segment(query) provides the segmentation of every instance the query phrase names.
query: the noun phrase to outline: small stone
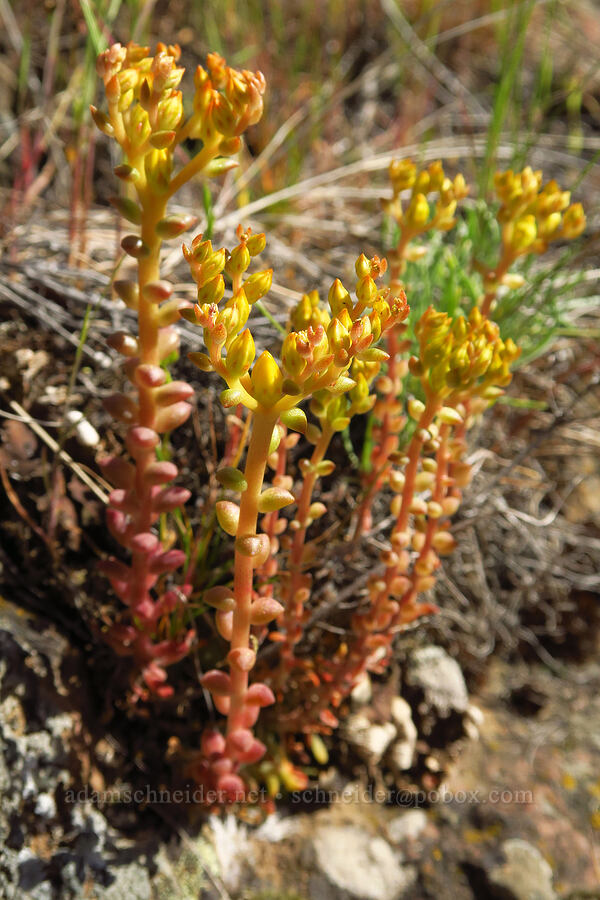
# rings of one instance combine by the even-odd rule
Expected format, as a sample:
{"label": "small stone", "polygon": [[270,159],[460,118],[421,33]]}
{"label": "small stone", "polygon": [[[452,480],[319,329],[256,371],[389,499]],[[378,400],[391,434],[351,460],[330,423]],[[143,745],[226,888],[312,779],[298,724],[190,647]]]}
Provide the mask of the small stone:
{"label": "small stone", "polygon": [[440,762],[434,757],[430,755],[425,758],[424,762],[426,767],[430,772],[437,773],[441,770]]}
{"label": "small stone", "polygon": [[45,793],[40,793],[37,797],[35,804],[35,814],[46,819],[53,819],[57,813],[56,804],[53,795],[47,792]]}
{"label": "small stone", "polygon": [[425,811],[420,809],[410,809],[390,821],[387,826],[387,835],[390,841],[394,843],[401,843],[407,840],[417,840],[424,831],[427,826],[428,820]]}
{"label": "small stone", "polygon": [[473,741],[479,740],[480,735],[479,730],[475,724],[469,719],[465,719],[463,723],[463,729],[466,737]]}
{"label": "small stone", "polygon": [[387,757],[390,767],[394,773],[399,773],[407,771],[412,767],[413,763],[415,747],[414,743],[404,740],[395,742],[392,746]]}
{"label": "small stone", "polygon": [[356,713],[348,717],[343,724],[343,736],[356,750],[359,755],[366,761],[375,764],[379,762],[396,735],[396,728],[394,724],[388,722],[383,725],[372,724],[364,714]]}
{"label": "small stone", "polygon": [[482,726],[484,722],[484,715],[482,711],[475,705],[470,703],[467,708],[466,713],[466,718],[470,721],[478,728]]}
{"label": "small stone", "polygon": [[489,875],[490,884],[506,891],[507,900],[557,900],[557,895],[553,887],[553,874],[550,866],[536,847],[521,839],[506,840],[502,845],[502,850],[506,858],[506,862],[492,870]]}
{"label": "small stone", "polygon": [[435,708],[442,718],[446,718],[452,713],[464,714],[468,707],[468,694],[463,675],[457,662],[449,656],[443,648],[435,646],[426,646],[414,652],[410,657],[406,679],[408,685],[419,688],[423,691],[425,704],[430,708]]}
{"label": "small stone", "polygon": [[319,827],[311,840],[316,867],[330,885],[326,894],[319,890],[317,873],[311,877],[314,882],[309,896],[326,896],[331,899],[348,895],[366,900],[396,900],[415,880],[415,868],[400,865],[398,855],[383,838],[371,836],[367,831],[355,825],[339,825]]}
{"label": "small stone", "polygon": [[357,706],[364,706],[368,704],[372,697],[372,685],[370,677],[368,673],[364,673],[356,684],[351,693],[351,699],[353,704]]}

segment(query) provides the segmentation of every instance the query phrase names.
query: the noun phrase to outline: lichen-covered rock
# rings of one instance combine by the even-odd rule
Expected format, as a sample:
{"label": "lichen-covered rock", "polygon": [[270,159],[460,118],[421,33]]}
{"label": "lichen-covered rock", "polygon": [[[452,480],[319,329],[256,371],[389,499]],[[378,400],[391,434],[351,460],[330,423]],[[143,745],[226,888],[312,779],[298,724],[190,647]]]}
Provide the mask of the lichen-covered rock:
{"label": "lichen-covered rock", "polygon": [[454,713],[463,714],[467,711],[469,700],[465,681],[458,663],[441,647],[430,645],[414,651],[409,658],[406,679],[406,684],[423,692],[425,705],[436,710],[440,717],[445,718]]}
{"label": "lichen-covered rock", "polygon": [[342,735],[356,751],[361,758],[372,764],[376,764],[380,761],[396,735],[396,728],[394,724],[389,722],[381,725],[372,723],[367,716],[360,713],[356,713],[347,717],[342,726]]}
{"label": "lichen-covered rock", "polygon": [[350,897],[362,900],[396,900],[415,882],[414,868],[402,865],[402,857],[381,837],[373,836],[367,831],[355,825],[332,825],[318,827],[312,839],[312,850],[314,855],[315,871],[311,878],[310,897],[334,900]]}
{"label": "lichen-covered rock", "polygon": [[387,823],[386,830],[388,838],[393,844],[400,844],[410,840],[416,840],[422,835],[426,828],[428,823],[427,815],[425,811],[420,809],[409,809],[397,816]]}
{"label": "lichen-covered rock", "polygon": [[495,888],[503,890],[503,895],[509,900],[557,900],[557,895],[553,887],[553,873],[551,867],[536,847],[522,839],[512,839],[504,842],[502,846],[502,851],[506,859],[505,863],[493,869],[489,875],[490,884]]}
{"label": "lichen-covered rock", "polygon": [[27,898],[31,900],[76,900],[87,897],[97,900],[151,900],[150,876],[146,867],[132,858],[130,844],[111,828],[103,814],[86,798],[68,800],[68,790],[80,773],[75,771],[81,722],[81,711],[73,706],[61,678],[61,656],[68,652],[68,643],[53,629],[37,619],[33,625],[32,618],[0,598],[0,812],[0,897]]}

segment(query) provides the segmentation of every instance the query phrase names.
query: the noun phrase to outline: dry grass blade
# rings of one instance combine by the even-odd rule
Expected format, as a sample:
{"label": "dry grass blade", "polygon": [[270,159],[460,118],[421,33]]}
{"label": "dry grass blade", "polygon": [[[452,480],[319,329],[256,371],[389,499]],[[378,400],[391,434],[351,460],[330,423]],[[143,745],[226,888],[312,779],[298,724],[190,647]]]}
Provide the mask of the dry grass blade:
{"label": "dry grass blade", "polygon": [[48,433],[17,401],[11,401],[10,406],[20,418],[53,452],[57,454],[59,459],[69,467],[72,471],[94,494],[105,505],[108,501],[108,495],[99,485],[99,478],[95,475],[95,479],[90,476],[83,466],[76,462],[65,450],[61,450],[58,443]]}

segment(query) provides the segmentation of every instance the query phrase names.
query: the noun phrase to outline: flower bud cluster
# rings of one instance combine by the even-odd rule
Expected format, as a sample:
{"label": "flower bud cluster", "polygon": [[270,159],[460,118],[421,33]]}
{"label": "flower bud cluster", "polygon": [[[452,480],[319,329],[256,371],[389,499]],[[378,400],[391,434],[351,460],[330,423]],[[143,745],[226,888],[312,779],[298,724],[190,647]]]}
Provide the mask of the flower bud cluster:
{"label": "flower bud cluster", "polygon": [[[399,236],[395,247],[389,254],[391,287],[395,291],[401,288],[407,261],[421,259],[426,252],[426,247],[413,244],[414,238],[430,230],[448,231],[456,224],[455,214],[458,204],[468,193],[468,187],[461,173],[452,180],[446,175],[440,161],[432,162],[427,169],[419,170],[411,159],[391,161],[389,172],[393,193],[392,199],[383,201],[382,206],[396,221],[399,231]],[[406,360],[403,356],[411,342],[402,338],[407,326],[400,324],[387,333],[386,346],[389,358],[385,375],[378,379],[371,436],[373,444],[368,469],[362,473],[363,497],[356,515],[355,538],[371,528],[371,508],[375,496],[387,481],[389,476],[391,455],[397,451],[399,435],[404,423],[400,401],[403,380],[408,370]],[[401,193],[411,191],[406,208],[402,206]],[[437,194],[437,200],[432,200],[432,194]]]}
{"label": "flower bud cluster", "polygon": [[[445,174],[443,166],[439,160],[432,163],[425,169],[420,170],[411,159],[393,160],[389,167],[389,177],[392,185],[393,197],[382,202],[383,209],[394,218],[400,230],[400,238],[397,248],[389,254],[393,281],[402,274],[407,260],[420,259],[427,249],[420,246],[408,246],[412,240],[430,230],[447,231],[453,228],[456,223],[455,215],[458,203],[467,196],[469,190],[463,175],[459,173],[452,180]],[[403,206],[401,194],[410,191],[409,200]],[[431,195],[436,195],[436,199],[432,199]]]}
{"label": "flower bud cluster", "polygon": [[571,203],[570,191],[563,191],[554,179],[542,186],[542,172],[527,167],[516,173],[511,170],[496,173],[494,181],[496,194],[500,204],[497,217],[501,226],[502,244],[498,264],[492,269],[477,263],[476,266],[483,276],[485,293],[481,305],[482,311],[488,315],[500,287],[515,288],[524,283],[521,276],[509,271],[519,257],[535,254],[540,255],[547,251],[550,243],[561,240],[570,240],[580,236],[585,227],[586,220],[581,203]]}
{"label": "flower bud cluster", "polygon": [[108,116],[92,106],[92,114],[99,129],[119,142],[127,158],[126,164],[119,166],[117,173],[122,180],[144,187],[150,184],[155,193],[172,192],[173,149],[185,139],[201,140],[203,144],[202,165],[195,170],[206,169],[208,175],[218,175],[232,166],[226,159],[239,151],[241,144],[240,136],[247,127],[259,121],[263,110],[264,77],[261,72],[238,71],[227,66],[218,54],[209,54],[206,69],[198,65],[194,80],[195,88],[192,115],[185,122],[182,94],[178,88],[185,70],[177,65],[180,57],[180,46],[159,43],[153,57],[149,48],[131,42],[125,48],[119,44],[112,45],[97,58],[97,70],[104,83],[108,104]]}

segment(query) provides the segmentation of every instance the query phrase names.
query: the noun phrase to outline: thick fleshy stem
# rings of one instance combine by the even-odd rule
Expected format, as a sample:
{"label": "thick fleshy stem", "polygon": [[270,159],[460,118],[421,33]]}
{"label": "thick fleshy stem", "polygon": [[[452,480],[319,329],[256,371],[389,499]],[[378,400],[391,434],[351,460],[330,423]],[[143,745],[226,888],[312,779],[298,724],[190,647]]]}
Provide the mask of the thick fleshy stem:
{"label": "thick fleshy stem", "polygon": [[[118,488],[110,494],[107,520],[114,537],[133,554],[130,568],[112,558],[102,564],[118,596],[129,609],[130,625],[120,622],[107,635],[118,653],[133,656],[141,675],[134,673],[134,695],[145,696],[142,680],[152,693],[169,694],[164,666],[181,658],[190,648],[194,630],[185,628],[183,610],[192,585],[154,597],[153,588],[186,560],[183,551],[165,550],[152,530],[161,514],[179,509],[191,495],[188,490],[165,486],[177,476],[177,466],[155,459],[161,435],[169,432],[189,418],[192,388],[184,382],[169,382],[162,365],[178,349],[178,336],[172,326],[185,304],[171,298],[172,287],[160,279],[160,253],[163,239],[174,239],[198,221],[192,215],[167,215],[167,200],[190,178],[198,173],[219,174],[236,164],[226,158],[240,148],[240,132],[261,117],[264,80],[260,73],[234,73],[217,54],[208,56],[208,72],[198,66],[193,113],[184,126],[182,94],[176,89],[185,71],[177,66],[180,48],[159,43],[152,58],[148,48],[131,43],[125,47],[115,44],[99,55],[96,69],[104,82],[108,105],[108,115],[92,107],[94,122],[103,133],[116,139],[126,159],[114,172],[127,185],[125,196],[114,197],[111,202],[127,220],[140,227],[140,235],[128,234],[120,245],[137,263],[137,280],[115,282],[115,293],[138,315],[138,336],[120,332],[110,337],[109,345],[126,357],[126,373],[137,391],[136,399],[121,393],[108,398],[107,409],[129,427],[126,442],[133,464],[121,458],[105,459],[105,472]],[[202,141],[202,149],[173,177],[174,149],[182,135]]]}
{"label": "thick fleshy stem", "polygon": [[231,673],[231,690],[227,726],[228,735],[240,728],[247,728],[246,699],[248,684],[248,673],[253,666],[256,656],[255,650],[249,646],[252,621],[251,613],[254,569],[264,562],[271,548],[257,536],[257,525],[260,497],[270,445],[277,417],[255,412],[245,469],[247,488],[242,495],[235,546],[234,579],[235,608],[233,612],[231,647],[228,657]]}
{"label": "thick fleshy stem", "polygon": [[[277,688],[281,688],[287,674],[296,662],[294,648],[303,636],[305,604],[310,596],[312,576],[304,570],[306,551],[306,537],[308,528],[313,520],[311,513],[312,498],[317,481],[324,471],[321,464],[325,462],[325,456],[335,430],[325,421],[310,459],[302,464],[303,476],[296,516],[290,527],[295,527],[290,549],[288,569],[284,583],[285,589],[283,602],[284,611],[277,622],[277,634],[280,645],[280,663],[275,681]],[[328,472],[332,470],[333,464],[329,465]]]}
{"label": "thick fleshy stem", "polygon": [[390,329],[386,336],[387,350],[389,357],[386,374],[377,380],[378,398],[371,415],[379,422],[373,427],[372,436],[375,443],[370,456],[370,470],[364,473],[362,479],[364,493],[356,513],[353,540],[357,541],[361,534],[365,534],[370,530],[372,521],[371,509],[376,496],[386,481],[392,464],[392,456],[398,450],[399,434],[405,421],[402,414],[401,397],[403,380],[408,370],[406,360],[401,358],[401,354],[410,348],[410,342],[398,340],[407,328],[403,324]]}

